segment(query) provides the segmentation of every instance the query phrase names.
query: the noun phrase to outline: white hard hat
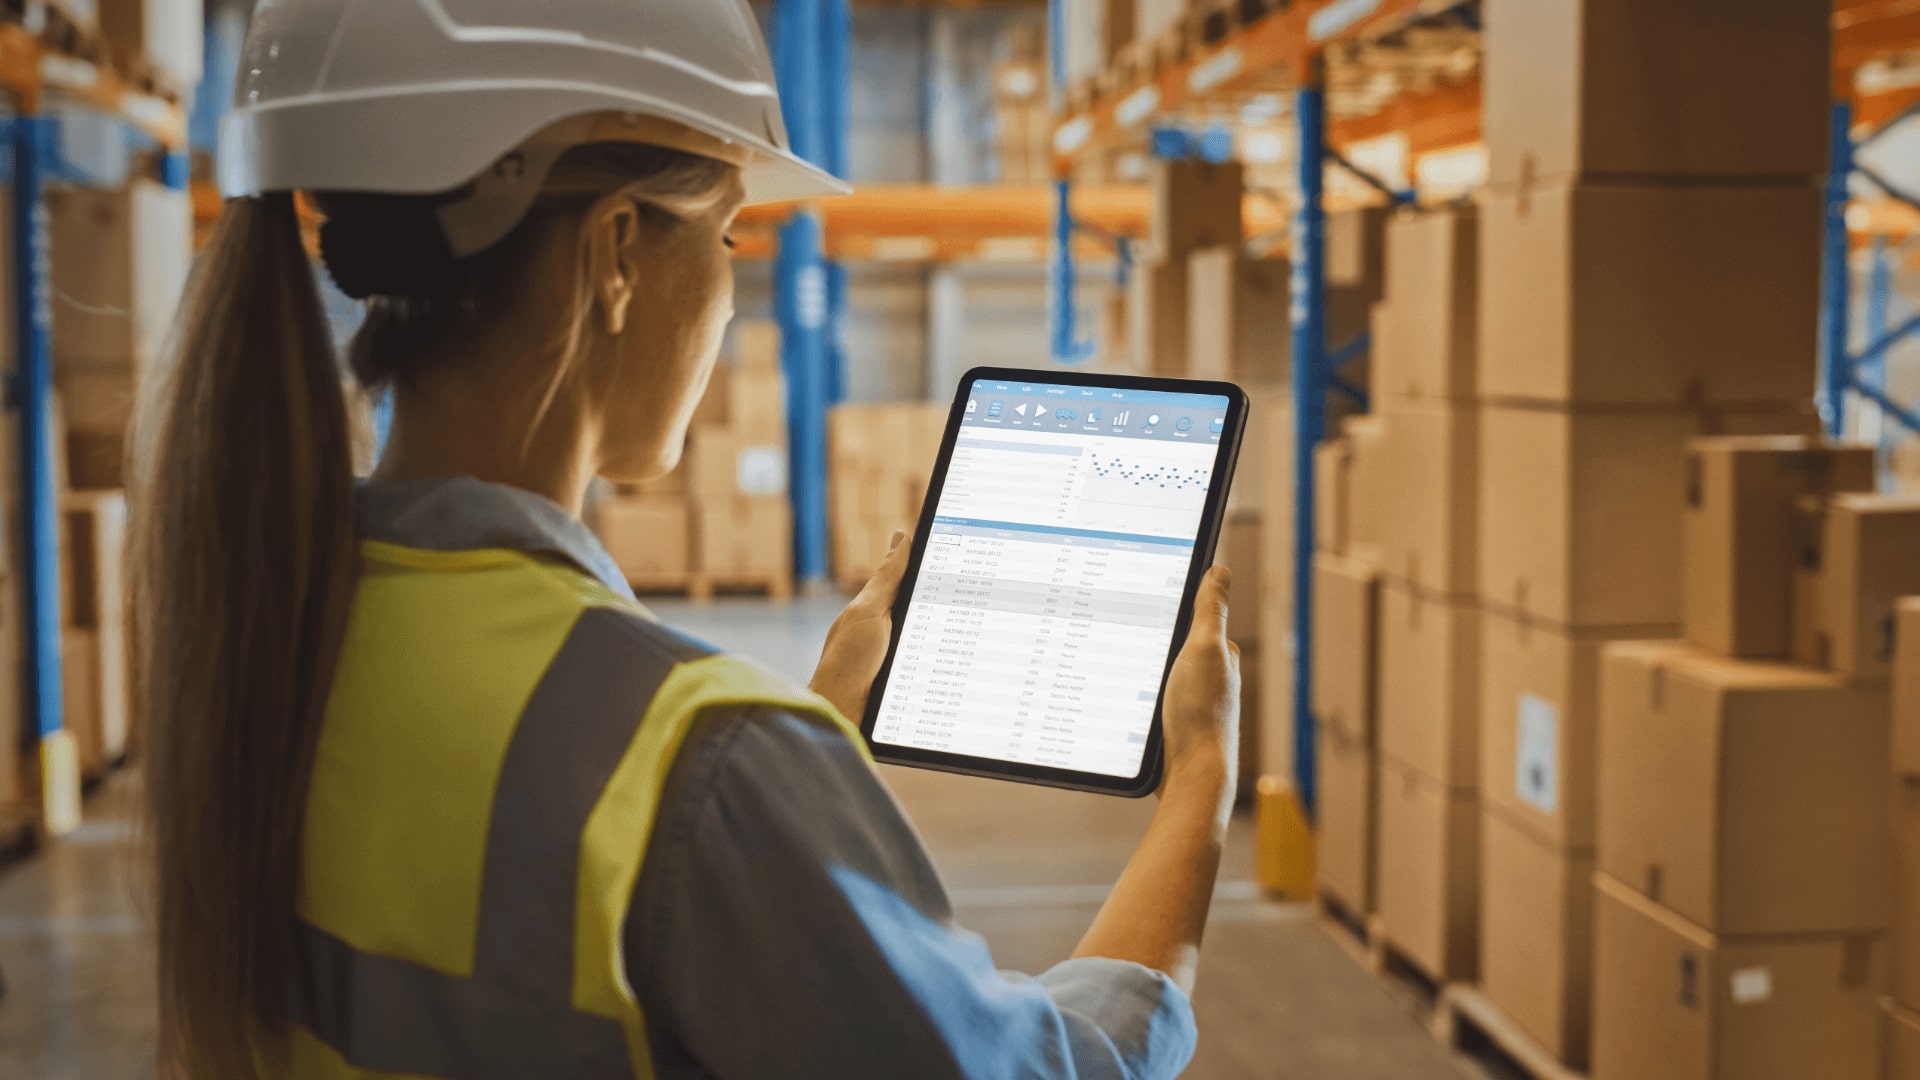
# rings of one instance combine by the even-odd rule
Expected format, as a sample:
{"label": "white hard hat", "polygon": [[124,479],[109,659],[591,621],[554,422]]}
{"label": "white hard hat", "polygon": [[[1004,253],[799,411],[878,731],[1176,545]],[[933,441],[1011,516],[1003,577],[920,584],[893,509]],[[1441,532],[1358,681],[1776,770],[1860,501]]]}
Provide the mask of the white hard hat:
{"label": "white hard hat", "polygon": [[659,143],[740,163],[750,204],[847,193],[847,185],[795,155],[789,147],[768,51],[747,0],[259,0],[244,51],[234,111],[223,121],[219,162],[220,191],[229,198],[284,191],[438,194],[464,186],[528,143],[550,149],[514,172],[540,182],[566,137],[606,137],[609,115],[633,133],[629,141]]}

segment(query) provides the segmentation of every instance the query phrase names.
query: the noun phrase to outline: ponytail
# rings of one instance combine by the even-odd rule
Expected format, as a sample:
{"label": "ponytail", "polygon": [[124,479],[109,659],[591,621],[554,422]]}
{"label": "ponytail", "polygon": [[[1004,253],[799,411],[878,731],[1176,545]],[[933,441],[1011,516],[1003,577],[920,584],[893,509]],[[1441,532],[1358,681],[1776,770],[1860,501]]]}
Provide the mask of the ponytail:
{"label": "ponytail", "polygon": [[155,871],[162,1076],[252,1078],[284,1056],[303,821],[311,767],[350,592],[354,558],[352,440],[340,371],[290,195],[278,194],[228,203],[182,304],[171,354],[140,417],[130,464],[133,511],[132,610],[137,701],[146,718],[146,800]]}

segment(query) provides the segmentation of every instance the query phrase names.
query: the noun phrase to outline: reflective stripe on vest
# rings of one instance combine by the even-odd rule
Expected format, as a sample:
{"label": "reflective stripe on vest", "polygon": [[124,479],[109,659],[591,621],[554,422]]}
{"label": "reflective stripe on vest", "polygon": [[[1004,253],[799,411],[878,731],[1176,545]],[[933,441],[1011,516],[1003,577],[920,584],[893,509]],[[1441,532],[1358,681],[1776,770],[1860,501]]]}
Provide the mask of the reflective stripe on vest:
{"label": "reflective stripe on vest", "polygon": [[703,710],[725,705],[769,705],[837,725],[860,745],[857,731],[823,702],[758,669],[675,635],[571,568],[512,552],[433,553],[366,544],[367,570],[359,589],[316,763],[304,860],[292,1073],[297,1078],[384,1077],[485,1080],[540,1076],[643,1078],[653,1075],[644,1021],[625,973],[621,935],[664,783],[683,739]]}

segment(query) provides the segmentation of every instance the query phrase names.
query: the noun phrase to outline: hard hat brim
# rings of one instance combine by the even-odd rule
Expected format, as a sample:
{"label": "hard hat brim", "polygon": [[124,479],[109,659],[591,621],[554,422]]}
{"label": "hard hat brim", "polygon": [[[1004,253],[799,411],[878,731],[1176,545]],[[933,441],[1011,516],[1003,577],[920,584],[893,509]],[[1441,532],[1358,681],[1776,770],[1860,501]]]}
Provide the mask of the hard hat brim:
{"label": "hard hat brim", "polygon": [[[416,94],[328,94],[233,110],[222,122],[218,170],[222,197],[237,198],[289,191],[436,194],[457,189],[490,168],[500,155],[492,149],[476,154],[475,147],[509,148],[535,135],[559,118],[621,109],[674,121],[749,150],[751,156],[741,172],[749,206],[845,195],[852,187],[758,134],[725,129],[686,109],[640,95],[614,99],[604,89],[548,84],[493,85],[466,92],[445,90]],[[474,137],[475,124],[485,123],[486,137]]]}

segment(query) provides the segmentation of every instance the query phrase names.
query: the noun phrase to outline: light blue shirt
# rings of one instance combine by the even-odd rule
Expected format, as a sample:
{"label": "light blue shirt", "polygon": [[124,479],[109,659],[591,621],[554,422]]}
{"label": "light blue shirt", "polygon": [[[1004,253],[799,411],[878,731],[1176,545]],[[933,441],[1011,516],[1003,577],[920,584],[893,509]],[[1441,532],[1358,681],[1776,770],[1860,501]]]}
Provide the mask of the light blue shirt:
{"label": "light blue shirt", "polygon": [[[996,971],[984,941],[956,925],[946,891],[911,823],[855,746],[841,734],[774,708],[719,709],[701,719],[683,746],[665,791],[625,929],[626,971],[649,1022],[659,1076],[667,1078],[1057,1078],[1151,1080],[1176,1077],[1192,1057],[1198,1032],[1187,996],[1164,975],[1138,964],[1106,959],[1072,959],[1035,978]],[[557,505],[525,491],[459,479],[363,485],[358,504],[362,536],[432,549],[511,548],[567,559],[625,597],[632,594],[595,536]]]}

